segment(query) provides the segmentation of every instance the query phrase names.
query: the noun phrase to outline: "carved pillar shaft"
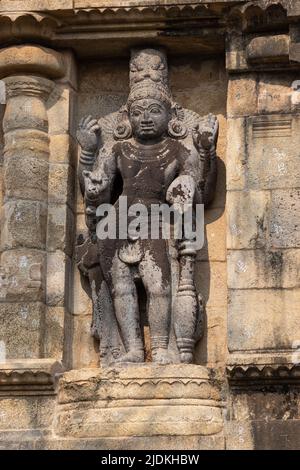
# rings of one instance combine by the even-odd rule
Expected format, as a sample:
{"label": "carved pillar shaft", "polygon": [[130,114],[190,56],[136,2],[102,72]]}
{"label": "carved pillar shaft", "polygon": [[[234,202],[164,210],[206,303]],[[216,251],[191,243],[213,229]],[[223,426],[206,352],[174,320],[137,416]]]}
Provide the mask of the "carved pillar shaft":
{"label": "carved pillar shaft", "polygon": [[[22,62],[22,48],[11,48],[0,51],[0,73],[10,75],[4,78],[6,93],[6,107],[3,119],[4,144],[3,201],[1,213],[1,248],[0,271],[1,292],[0,303],[0,322],[2,353],[2,361],[17,358],[43,358],[46,305],[46,253],[48,200],[49,156],[48,118],[46,104],[55,83],[47,78],[35,75],[37,72],[51,77],[50,69],[55,70],[55,75],[63,73],[57,53],[33,46],[24,46],[23,55],[30,53],[30,63]],[[20,71],[23,67],[24,75],[14,75],[14,71]]]}

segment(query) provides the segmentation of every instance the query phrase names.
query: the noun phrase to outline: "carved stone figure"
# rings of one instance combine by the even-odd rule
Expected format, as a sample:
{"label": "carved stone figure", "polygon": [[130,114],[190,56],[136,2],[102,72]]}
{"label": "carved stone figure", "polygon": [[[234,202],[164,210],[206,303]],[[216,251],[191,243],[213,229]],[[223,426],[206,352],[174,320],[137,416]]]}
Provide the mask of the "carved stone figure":
{"label": "carved stone figure", "polygon": [[[113,203],[118,215],[120,211],[120,196],[126,196],[128,207],[139,203],[150,209],[152,204],[208,204],[214,195],[216,180],[216,147],[218,124],[216,117],[210,115],[203,118],[191,111],[182,108],[173,100],[168,84],[168,70],[166,56],[162,51],[151,49],[132,50],[130,65],[130,91],[126,105],[117,112],[98,120],[88,116],[81,120],[77,136],[81,149],[79,168],[79,180],[85,203],[86,224],[89,232],[79,237],[76,254],[84,288],[93,300],[93,315],[92,334],[100,340],[100,353],[102,365],[118,362],[145,362],[143,328],[145,324],[149,325],[152,358],[153,362],[164,364],[180,362],[192,363],[195,343],[201,336],[203,328],[203,304],[201,294],[196,292],[194,280],[194,263],[196,252],[192,239],[184,232],[180,241],[137,237],[131,237],[129,230],[127,237],[101,240],[96,236],[96,227],[100,219],[97,215],[97,207],[103,203]],[[144,291],[147,297],[146,320],[141,315],[141,298]]]}

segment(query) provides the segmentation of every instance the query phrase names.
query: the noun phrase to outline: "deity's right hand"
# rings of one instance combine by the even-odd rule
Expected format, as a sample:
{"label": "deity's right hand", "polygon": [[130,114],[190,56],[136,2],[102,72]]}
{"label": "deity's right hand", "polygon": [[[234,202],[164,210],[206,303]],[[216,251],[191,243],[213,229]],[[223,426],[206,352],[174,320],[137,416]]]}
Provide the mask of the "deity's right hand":
{"label": "deity's right hand", "polygon": [[90,116],[85,117],[80,120],[79,127],[77,133],[77,140],[83,151],[94,153],[97,149],[99,142],[100,127],[97,120],[92,118],[92,116],[88,115]]}

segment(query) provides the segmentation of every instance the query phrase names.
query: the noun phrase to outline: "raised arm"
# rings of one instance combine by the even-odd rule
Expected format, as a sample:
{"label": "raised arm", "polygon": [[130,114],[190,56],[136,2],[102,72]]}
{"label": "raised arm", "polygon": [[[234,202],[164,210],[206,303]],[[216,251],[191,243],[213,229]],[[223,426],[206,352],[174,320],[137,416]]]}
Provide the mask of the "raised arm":
{"label": "raised arm", "polygon": [[83,171],[92,171],[96,158],[99,149],[100,141],[100,127],[97,120],[93,118],[89,115],[90,116],[83,117],[80,122],[77,133],[77,140],[81,148],[78,169],[78,175],[80,186],[81,191],[84,196],[84,178]]}

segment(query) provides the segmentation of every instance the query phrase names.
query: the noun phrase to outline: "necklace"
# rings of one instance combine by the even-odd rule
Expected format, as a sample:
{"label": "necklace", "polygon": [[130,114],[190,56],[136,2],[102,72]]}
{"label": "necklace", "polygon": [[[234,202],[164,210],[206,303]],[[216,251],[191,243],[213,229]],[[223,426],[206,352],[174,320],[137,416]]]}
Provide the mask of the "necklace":
{"label": "necklace", "polygon": [[142,162],[150,162],[159,161],[163,160],[169,156],[171,150],[170,146],[170,142],[166,139],[165,140],[157,144],[146,146],[141,144],[135,145],[130,142],[125,142],[122,147],[122,152],[126,159],[135,160]]}

